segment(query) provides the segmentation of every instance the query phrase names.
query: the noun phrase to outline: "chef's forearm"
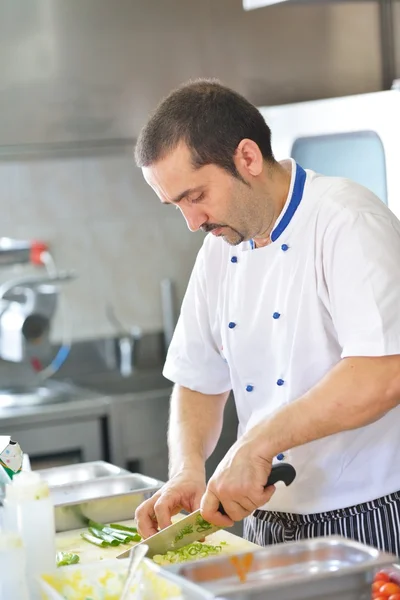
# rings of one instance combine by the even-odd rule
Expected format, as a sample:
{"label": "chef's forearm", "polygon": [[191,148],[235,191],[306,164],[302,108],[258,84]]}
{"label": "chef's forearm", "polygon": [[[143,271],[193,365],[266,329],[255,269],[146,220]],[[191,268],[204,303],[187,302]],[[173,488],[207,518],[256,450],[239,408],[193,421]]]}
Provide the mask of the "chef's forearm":
{"label": "chef's forearm", "polygon": [[224,408],[230,392],[216,395],[206,395],[175,384],[172,395],[168,436],[169,456],[169,473],[170,477],[184,470],[190,470],[205,471],[205,460],[211,455],[218,441],[222,429]]}
{"label": "chef's forearm", "polygon": [[280,453],[295,447],[342,431],[354,429],[367,425],[377,420],[400,403],[400,355],[368,358],[366,357],[346,358],[341,361],[315,386],[300,398],[292,403],[286,405],[265,421],[256,426],[245,435],[252,439],[259,439],[260,455],[270,459]]}

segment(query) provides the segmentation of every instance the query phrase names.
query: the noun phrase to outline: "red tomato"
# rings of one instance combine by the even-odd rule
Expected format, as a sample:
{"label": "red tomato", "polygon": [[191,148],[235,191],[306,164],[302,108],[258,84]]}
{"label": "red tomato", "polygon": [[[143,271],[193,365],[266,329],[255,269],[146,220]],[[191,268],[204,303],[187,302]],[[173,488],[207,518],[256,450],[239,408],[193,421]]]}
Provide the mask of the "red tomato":
{"label": "red tomato", "polygon": [[374,578],[374,581],[377,581],[390,582],[390,578],[389,574],[383,571],[377,572]]}
{"label": "red tomato", "polygon": [[380,592],[381,587],[387,583],[389,582],[385,580],[375,580],[372,585],[372,592]]}
{"label": "red tomato", "polygon": [[400,593],[395,593],[397,594],[392,594],[389,598],[388,600],[400,600]]}
{"label": "red tomato", "polygon": [[400,593],[400,586],[394,583],[390,582],[389,583],[385,583],[379,590],[381,594],[388,597],[392,595]]}
{"label": "red tomato", "polygon": [[386,595],[373,595],[373,600],[388,600],[388,596]]}

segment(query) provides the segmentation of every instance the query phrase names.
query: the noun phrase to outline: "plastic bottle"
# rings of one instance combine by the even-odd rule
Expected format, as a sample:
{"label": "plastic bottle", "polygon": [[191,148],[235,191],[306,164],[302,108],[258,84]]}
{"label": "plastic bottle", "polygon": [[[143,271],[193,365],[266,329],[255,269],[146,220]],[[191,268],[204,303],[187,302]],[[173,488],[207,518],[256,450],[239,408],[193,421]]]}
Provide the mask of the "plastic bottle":
{"label": "plastic bottle", "polygon": [[38,578],[40,574],[52,572],[55,568],[56,557],[54,508],[50,497],[49,488],[46,482],[40,478],[39,474],[34,472],[21,472],[14,477],[11,483],[7,484],[5,493],[3,521],[4,530],[14,532],[20,535],[25,549],[26,579],[31,600],[39,600],[41,596],[39,589]]}
{"label": "plastic bottle", "polygon": [[26,578],[25,561],[25,554],[22,540],[20,535],[16,533],[0,531],[0,567],[1,571],[0,580],[0,600],[9,600],[13,599],[24,600],[29,600]]}

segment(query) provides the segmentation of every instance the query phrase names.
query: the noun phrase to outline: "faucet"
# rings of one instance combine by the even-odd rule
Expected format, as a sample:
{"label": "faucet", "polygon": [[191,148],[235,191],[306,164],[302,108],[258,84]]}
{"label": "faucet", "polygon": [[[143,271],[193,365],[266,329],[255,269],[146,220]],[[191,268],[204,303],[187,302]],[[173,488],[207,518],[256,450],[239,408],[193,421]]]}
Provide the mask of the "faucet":
{"label": "faucet", "polygon": [[140,328],[134,327],[130,333],[121,335],[117,340],[119,359],[119,370],[122,377],[129,377],[133,373],[135,365],[135,353],[136,343],[142,337]]}
{"label": "faucet", "polygon": [[136,343],[142,338],[142,331],[140,327],[135,326],[128,330],[117,317],[112,305],[108,304],[106,308],[106,313],[109,320],[112,323],[119,333],[116,339],[116,353],[119,371],[122,377],[128,377],[132,375],[135,367],[135,355]]}

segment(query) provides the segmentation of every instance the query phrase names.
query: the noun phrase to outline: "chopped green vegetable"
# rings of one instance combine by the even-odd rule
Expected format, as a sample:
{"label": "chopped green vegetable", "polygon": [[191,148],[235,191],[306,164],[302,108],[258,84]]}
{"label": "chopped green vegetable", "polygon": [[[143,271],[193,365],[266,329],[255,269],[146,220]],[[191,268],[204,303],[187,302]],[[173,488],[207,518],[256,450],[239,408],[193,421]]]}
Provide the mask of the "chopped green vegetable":
{"label": "chopped green vegetable", "polygon": [[212,545],[199,542],[195,542],[176,550],[171,550],[163,555],[156,555],[153,557],[153,561],[160,565],[179,563],[208,557],[219,554],[222,550],[222,546],[226,544],[226,542],[222,542],[218,545]]}
{"label": "chopped green vegetable", "polygon": [[212,525],[199,515],[196,518],[196,531],[199,532],[203,532],[208,530],[212,528]]}
{"label": "chopped green vegetable", "polygon": [[105,541],[99,538],[84,532],[85,533],[81,533],[81,537],[88,542],[100,547],[106,547],[110,545]]}
{"label": "chopped green vegetable", "polygon": [[185,535],[193,533],[193,525],[189,524],[190,525],[187,525],[180,530],[176,536],[174,542],[177,542],[183,538],[184,536]]}
{"label": "chopped green vegetable", "polygon": [[121,542],[122,543],[128,543],[132,541],[133,540],[133,536],[127,535],[108,527],[103,527],[102,531],[107,534],[110,535]]}
{"label": "chopped green vegetable", "polygon": [[105,541],[108,544],[112,546],[117,546],[121,544],[121,541],[108,534],[103,531],[93,527],[89,527],[89,532],[94,536]]}
{"label": "chopped green vegetable", "polygon": [[89,520],[89,527],[90,527],[103,532],[109,535],[118,540],[122,543],[128,543],[135,540],[135,536],[138,534],[133,534],[119,530],[113,528],[96,522]]}
{"label": "chopped green vegetable", "polygon": [[129,532],[132,533],[137,534],[137,528],[135,527],[129,527],[124,525],[113,523],[111,523],[110,526],[111,528],[125,532]]}
{"label": "chopped green vegetable", "polygon": [[56,561],[57,567],[65,566],[79,563],[80,558],[77,554],[65,552],[58,552],[56,555]]}
{"label": "chopped green vegetable", "polygon": [[101,530],[105,527],[103,524],[96,522],[92,520],[89,520],[88,525],[88,526],[96,529]]}
{"label": "chopped green vegetable", "polygon": [[136,533],[132,533],[124,532],[121,530],[116,530],[113,528],[106,526],[103,530],[107,533],[111,535],[112,535],[118,539],[124,540],[123,544],[124,543],[137,542],[142,540],[140,539],[142,539],[140,535]]}
{"label": "chopped green vegetable", "polygon": [[89,533],[84,533],[80,536],[87,541],[98,546],[104,547],[113,546],[117,546],[121,544],[128,544],[132,542],[138,542],[142,540],[142,538],[137,532],[137,528],[132,528],[117,524],[105,525],[94,521],[88,520],[89,528]]}

